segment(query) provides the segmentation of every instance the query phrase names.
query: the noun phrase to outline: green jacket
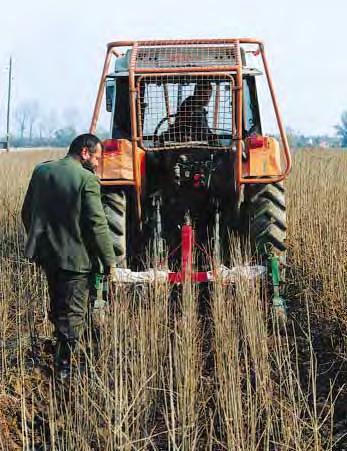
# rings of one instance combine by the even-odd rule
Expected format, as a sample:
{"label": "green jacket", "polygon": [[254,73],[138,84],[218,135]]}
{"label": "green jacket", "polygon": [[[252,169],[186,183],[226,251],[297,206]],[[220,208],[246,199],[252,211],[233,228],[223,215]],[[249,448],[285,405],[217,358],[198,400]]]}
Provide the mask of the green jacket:
{"label": "green jacket", "polygon": [[93,173],[85,169],[77,159],[67,156],[59,160],[46,162],[38,165],[34,170],[25,198],[22,209],[22,218],[28,237],[26,245],[25,254],[28,258],[33,259],[44,266],[49,266],[77,272],[89,272],[92,268],[92,260],[99,258],[105,268],[115,263],[116,259],[107,222],[101,201],[99,181]]}

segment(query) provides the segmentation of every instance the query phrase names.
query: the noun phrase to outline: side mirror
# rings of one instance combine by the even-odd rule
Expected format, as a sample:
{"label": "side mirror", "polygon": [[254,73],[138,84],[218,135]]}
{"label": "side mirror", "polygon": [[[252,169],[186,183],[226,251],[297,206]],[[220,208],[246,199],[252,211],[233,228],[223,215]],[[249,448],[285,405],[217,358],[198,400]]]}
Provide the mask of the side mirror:
{"label": "side mirror", "polygon": [[112,112],[113,106],[114,95],[115,87],[115,80],[113,79],[107,79],[106,81],[106,85],[105,89],[106,93],[106,111],[108,112]]}

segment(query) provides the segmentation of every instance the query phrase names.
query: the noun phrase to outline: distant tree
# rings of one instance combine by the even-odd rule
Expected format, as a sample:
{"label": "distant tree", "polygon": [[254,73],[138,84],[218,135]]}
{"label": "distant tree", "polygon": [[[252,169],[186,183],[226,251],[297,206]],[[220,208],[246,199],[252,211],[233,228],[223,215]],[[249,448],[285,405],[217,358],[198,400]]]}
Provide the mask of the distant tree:
{"label": "distant tree", "polygon": [[[305,135],[302,133],[296,131],[289,127],[286,130],[287,137],[290,148],[312,148],[312,149],[321,147],[326,148],[333,148],[340,147],[340,140],[337,136],[321,135]],[[279,135],[275,137],[279,140]]]}
{"label": "distant tree", "polygon": [[68,107],[63,110],[62,116],[63,120],[63,124],[67,127],[72,127],[76,130],[81,121],[80,116],[80,114],[77,108],[73,107]]}
{"label": "distant tree", "polygon": [[293,147],[294,143],[293,144],[295,134],[294,130],[290,127],[287,127],[286,130],[286,134],[289,146],[292,147]]}
{"label": "distant tree", "polygon": [[347,147],[347,111],[344,111],[341,116],[341,124],[336,125],[335,128],[337,131],[337,135],[340,139],[340,143],[342,147]]}
{"label": "distant tree", "polygon": [[28,119],[29,137],[29,141],[32,141],[33,137],[33,129],[34,125],[38,118],[39,114],[39,105],[37,101],[30,101],[28,104]]}
{"label": "distant tree", "polygon": [[59,120],[58,115],[56,111],[52,109],[46,116],[44,119],[45,132],[47,137],[49,138],[53,138],[55,132],[59,127]]}
{"label": "distant tree", "polygon": [[55,131],[54,134],[53,144],[60,147],[67,147],[76,136],[76,131],[74,127],[65,127]]}
{"label": "distant tree", "polygon": [[38,123],[38,136],[41,141],[45,136],[46,134],[46,126],[44,120],[41,119]]}
{"label": "distant tree", "polygon": [[28,107],[27,103],[21,103],[18,107],[15,112],[15,119],[17,123],[20,135],[20,139],[23,140],[25,131],[27,127],[27,123],[29,115]]}
{"label": "distant tree", "polygon": [[288,138],[289,147],[292,148],[306,147],[310,145],[309,138],[304,135],[303,134],[296,131],[293,128],[289,127],[286,130],[287,140]]}
{"label": "distant tree", "polygon": [[29,132],[29,140],[32,140],[33,134],[33,128],[36,121],[38,117],[39,111],[39,106],[37,101],[30,100],[22,103],[19,105],[15,112],[15,117],[18,127],[20,135],[20,139],[23,140],[25,132],[28,128]]}

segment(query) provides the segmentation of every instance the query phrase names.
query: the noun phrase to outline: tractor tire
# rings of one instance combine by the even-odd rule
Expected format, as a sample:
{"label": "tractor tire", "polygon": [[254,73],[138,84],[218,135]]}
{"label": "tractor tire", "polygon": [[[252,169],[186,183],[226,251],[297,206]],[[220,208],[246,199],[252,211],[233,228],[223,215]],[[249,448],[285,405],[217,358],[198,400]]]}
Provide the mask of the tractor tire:
{"label": "tractor tire", "polygon": [[110,189],[105,189],[102,193],[102,201],[112,238],[116,259],[117,266],[122,267],[126,267],[126,257],[127,259],[126,245],[127,241],[126,236],[126,219],[127,199],[126,192],[121,189],[114,188]]}
{"label": "tractor tire", "polygon": [[252,247],[257,253],[260,258],[264,257],[270,251],[279,256],[284,256],[286,249],[286,216],[285,193],[283,182],[271,184],[262,184],[246,185],[244,191],[243,218],[243,228],[249,233]]}

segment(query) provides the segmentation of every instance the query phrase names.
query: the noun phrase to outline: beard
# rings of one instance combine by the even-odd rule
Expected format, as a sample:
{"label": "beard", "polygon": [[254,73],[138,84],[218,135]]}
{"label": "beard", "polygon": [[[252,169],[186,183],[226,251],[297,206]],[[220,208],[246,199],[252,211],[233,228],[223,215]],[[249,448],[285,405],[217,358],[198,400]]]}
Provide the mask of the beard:
{"label": "beard", "polygon": [[91,160],[87,160],[82,163],[82,165],[83,167],[93,173],[95,173],[95,168],[91,162],[89,161]]}

